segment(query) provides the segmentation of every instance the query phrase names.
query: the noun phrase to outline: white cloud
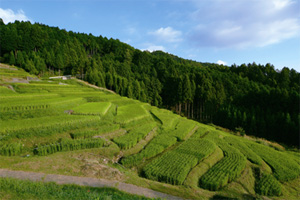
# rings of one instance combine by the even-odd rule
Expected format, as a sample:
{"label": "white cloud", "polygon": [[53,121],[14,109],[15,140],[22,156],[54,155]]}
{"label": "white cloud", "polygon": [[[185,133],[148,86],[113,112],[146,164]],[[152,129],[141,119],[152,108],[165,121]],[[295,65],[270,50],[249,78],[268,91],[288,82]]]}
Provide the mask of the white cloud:
{"label": "white cloud", "polygon": [[12,22],[16,21],[14,20],[25,21],[30,21],[28,17],[25,14],[23,10],[19,10],[15,13],[13,10],[9,9],[4,9],[0,8],[0,18],[2,18],[4,23],[6,24]]}
{"label": "white cloud", "polygon": [[155,36],[156,39],[160,41],[173,43],[174,42],[178,42],[182,40],[181,37],[182,34],[181,31],[175,30],[171,27],[162,28],[162,27],[154,31],[149,32],[149,34]]}
{"label": "white cloud", "polygon": [[165,51],[165,47],[158,45],[149,44],[147,48],[141,50],[143,51],[147,51],[151,52],[159,50],[164,51]]}
{"label": "white cloud", "polygon": [[195,3],[198,7],[196,11],[190,16],[196,25],[190,35],[191,41],[198,46],[206,46],[222,48],[227,47],[239,48],[256,47],[260,47],[269,45],[283,41],[283,40],[299,36],[300,30],[300,14],[298,9],[300,5],[300,1],[288,0],[273,0],[263,1],[257,0],[247,1],[225,0],[227,1],[215,0],[211,0],[209,4],[195,0]]}
{"label": "white cloud", "polygon": [[219,60],[218,59],[217,64],[222,65],[226,65],[227,63],[221,60]]}
{"label": "white cloud", "polygon": [[287,6],[293,3],[292,1],[288,0],[273,0],[273,2],[272,2],[275,7],[275,9],[282,9]]}

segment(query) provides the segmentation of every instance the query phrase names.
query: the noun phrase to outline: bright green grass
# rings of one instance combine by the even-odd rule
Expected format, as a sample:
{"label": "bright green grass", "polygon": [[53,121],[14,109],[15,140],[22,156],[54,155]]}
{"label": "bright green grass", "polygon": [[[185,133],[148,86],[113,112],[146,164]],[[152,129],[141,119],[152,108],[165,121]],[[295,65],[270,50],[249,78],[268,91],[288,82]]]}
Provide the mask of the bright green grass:
{"label": "bright green grass", "polygon": [[263,195],[272,196],[280,196],[282,193],[282,187],[279,181],[271,175],[269,174],[263,174],[257,181],[255,185],[255,189],[256,193]]}
{"label": "bright green grass", "polygon": [[214,131],[216,132],[211,132],[204,138],[209,139],[213,141],[221,148],[224,153],[224,158],[222,159],[205,173],[200,179],[200,186],[203,188],[215,191],[218,190],[234,180],[239,176],[246,165],[246,159],[243,154],[241,154],[238,150],[231,146],[225,141],[218,136],[219,131]]}
{"label": "bright green grass", "polygon": [[17,93],[12,90],[6,87],[2,86],[0,86],[0,92],[1,96],[12,95],[10,94],[14,94]]}
{"label": "bright green grass", "polygon": [[180,185],[182,184],[191,168],[193,168],[198,162],[197,158],[194,156],[189,154],[185,154],[179,153],[176,151],[170,151],[155,159],[149,164],[145,167],[143,168],[143,172],[148,179],[164,182],[176,185]]}
{"label": "bright green grass", "polygon": [[9,156],[13,156],[21,154],[23,149],[23,145],[20,143],[14,143],[4,144],[0,142],[0,155]]}
{"label": "bright green grass", "polygon": [[34,99],[31,100],[25,99],[22,104],[21,100],[17,103],[7,101],[0,106],[0,113],[1,111],[0,120],[8,120],[12,119],[15,120],[30,118],[37,118],[49,116],[59,116],[64,115],[65,111],[69,110],[73,107],[86,102],[83,98],[78,98],[62,97],[58,98],[56,102],[54,98],[52,99],[40,99],[42,100]]}
{"label": "bright green grass", "polygon": [[105,142],[103,139],[99,138],[95,139],[79,139],[75,140],[71,139],[67,139],[61,140],[55,143],[52,143],[44,145],[37,146],[34,150],[34,154],[41,156],[43,156],[51,154],[58,152],[65,151],[71,151],[85,149],[98,148],[103,146]]}
{"label": "bright green grass", "polygon": [[112,102],[114,100],[120,100],[121,98],[121,96],[117,95],[110,94],[100,93],[98,94],[93,96],[87,97],[87,101],[90,102],[103,102],[101,101],[108,102]]}
{"label": "bright green grass", "polygon": [[287,154],[276,150],[270,147],[264,145],[249,141],[245,142],[245,143],[271,167],[274,173],[274,176],[280,181],[287,181],[292,180],[300,176],[300,165],[294,160],[292,156],[290,156]]}
{"label": "bright green grass", "polygon": [[120,129],[120,125],[118,124],[113,124],[107,123],[109,124],[103,124],[100,122],[98,126],[93,126],[92,129],[82,129],[72,130],[70,134],[73,139],[90,138],[94,136],[98,136],[102,135],[106,133],[110,133],[116,131]]}
{"label": "bright green grass", "polygon": [[243,154],[247,157],[247,159],[251,161],[251,162],[256,164],[261,165],[263,160],[255,153],[244,143],[243,143],[242,139],[241,139],[237,137],[232,136],[230,137],[225,137],[224,139],[230,144],[237,149]]}
{"label": "bright green grass", "polygon": [[12,77],[21,78],[29,76],[32,77],[32,75],[31,75],[23,70],[24,69],[10,68],[0,68],[0,76],[3,77]]}
{"label": "bright green grass", "polygon": [[149,114],[142,106],[134,104],[130,104],[130,105],[118,107],[117,110],[117,115],[115,119],[116,122],[121,124],[125,124],[130,122],[133,121],[141,119],[146,117],[150,115]]}
{"label": "bright green grass", "polygon": [[118,144],[118,146],[122,149],[128,149],[133,147],[134,146],[141,140],[151,131],[156,127],[156,123],[154,122],[145,124],[142,125],[130,130],[129,133],[113,139],[114,142]]}
{"label": "bright green grass", "polygon": [[[82,163],[76,160],[76,168],[70,161],[66,165],[64,162],[69,155],[76,155],[76,152],[66,152],[44,157],[33,156],[29,158],[23,158],[19,156],[11,157],[7,156],[31,153],[36,143],[41,147],[47,144],[55,144],[51,147],[57,149],[61,137],[79,148],[76,139],[70,139],[70,134],[76,134],[80,140],[87,138],[92,141],[94,136],[104,137],[110,145],[104,148],[95,148],[91,150],[81,150],[80,153],[93,153],[103,156],[108,155],[112,158],[120,153],[120,148],[114,143],[108,140],[120,139],[124,133],[120,128],[130,130],[124,137],[128,142],[145,137],[130,131],[152,123],[158,125],[157,134],[145,143],[131,154],[124,154],[120,162],[125,166],[135,166],[138,172],[142,172],[143,168],[156,160],[159,165],[167,166],[169,164],[171,168],[160,167],[162,172],[149,173],[153,179],[174,184],[182,184],[193,170],[194,160],[206,167],[199,166],[198,170],[194,170],[192,183],[194,190],[188,192],[199,195],[211,192],[198,188],[199,178],[204,176],[217,178],[211,181],[213,188],[218,189],[225,185],[230,181],[234,181],[227,186],[222,188],[221,193],[236,184],[239,179],[234,179],[240,174],[246,158],[257,164],[263,159],[262,165],[250,164],[263,170],[266,165],[270,165],[273,171],[273,179],[290,180],[299,176],[298,169],[300,165],[299,153],[280,152],[265,146],[249,142],[242,138],[238,138],[222,131],[216,131],[213,127],[197,123],[174,114],[169,111],[160,109],[128,98],[106,93],[82,85],[73,80],[55,80],[51,81],[46,80],[42,81],[30,81],[30,84],[18,83],[7,83],[15,88],[16,92],[8,89],[4,86],[0,86],[0,140],[0,154],[4,155],[2,165],[11,168],[16,167],[21,170],[30,170],[32,167],[22,168],[21,162],[28,160],[29,166],[36,167],[42,162],[48,166],[49,160],[46,159],[50,157],[56,158],[50,161],[62,164],[55,164],[62,169],[52,169],[51,173],[65,173],[72,164],[77,174]],[[104,105],[108,103],[111,105],[104,116],[79,116],[63,114],[65,110],[80,108],[94,111],[98,108],[90,105]],[[0,199],[8,199],[9,194],[11,199],[41,199],[43,198],[25,193],[24,196],[18,193],[0,189]],[[168,187],[176,187],[178,191],[175,195],[187,193],[185,187],[172,186],[144,179],[143,185],[159,184],[158,189],[163,192]],[[218,145],[216,155],[212,154],[203,160],[199,153],[210,149],[209,144]],[[25,73],[21,71],[11,70],[10,75],[1,75],[0,69],[0,76],[9,79],[15,76],[25,77]],[[283,183],[282,194],[284,198],[286,189],[285,184],[291,181]],[[127,172],[138,176],[135,172],[119,167]],[[47,171],[47,167],[42,167],[36,171]],[[277,186],[271,186],[267,188],[268,192]],[[199,127],[192,136],[192,129]],[[216,169],[208,175],[209,169]],[[234,149],[234,156],[229,150]],[[193,145],[185,145],[192,141]],[[46,199],[52,198],[44,194]],[[198,140],[204,142],[198,145]],[[4,163],[10,159],[10,164]],[[70,196],[63,199],[73,199]],[[224,170],[224,165],[229,168]],[[58,156],[62,160],[56,160]],[[270,178],[262,178],[261,181]],[[174,173],[170,173],[172,168]],[[133,137],[129,137],[131,133]],[[293,172],[294,176],[290,176]]]}
{"label": "bright green grass", "polygon": [[91,103],[82,104],[74,108],[73,109],[75,114],[85,114],[90,115],[88,114],[100,115],[102,116],[106,114],[112,103],[110,102],[89,102]]}
{"label": "bright green grass", "polygon": [[58,94],[34,94],[30,93],[26,94],[18,94],[18,93],[7,96],[2,96],[0,92],[0,104],[8,102],[13,103],[17,103],[21,101],[28,101],[38,99],[38,100],[47,99],[52,99],[60,97]]}
{"label": "bright green grass", "polygon": [[44,83],[34,82],[32,84],[16,83],[12,84],[16,91],[20,93],[28,93],[32,92],[37,93],[35,92],[44,93],[57,93],[62,94],[70,92],[72,93],[77,92],[87,92],[96,91],[92,88],[84,87],[79,85],[69,84],[58,82],[60,83],[55,84],[51,83],[51,84],[43,82]]}
{"label": "bright green grass", "polygon": [[191,169],[201,160],[211,154],[215,150],[216,146],[215,144],[207,140],[203,139],[191,139],[186,141],[181,144],[175,149],[166,153],[159,157],[155,159],[149,164],[145,166],[143,170],[146,177],[150,179],[173,184],[179,185],[183,184],[183,183]]}
{"label": "bright green grass", "polygon": [[143,150],[137,154],[132,155],[124,158],[121,160],[121,163],[127,166],[131,166],[140,164],[143,160],[143,159],[147,159],[155,156],[162,152],[169,147],[170,147],[176,143],[177,142],[177,138],[165,134],[161,134],[153,138]]}
{"label": "bright green grass", "polygon": [[[21,120],[14,120],[0,121],[0,124],[6,127],[8,129],[2,129],[0,133],[0,140],[8,140],[16,138],[22,139],[26,138],[35,137],[43,137],[50,136],[54,134],[62,133],[68,131],[76,129],[97,126],[100,122],[99,117],[95,116],[72,116],[64,115],[66,116],[50,117],[45,117],[29,119]],[[49,120],[48,123],[44,120]]]}
{"label": "bright green grass", "polygon": [[0,121],[1,132],[4,132],[17,130],[29,128],[36,128],[44,126],[50,126],[61,123],[66,123],[74,121],[86,121],[92,119],[100,119],[95,116],[83,116],[69,115],[65,114],[65,115],[57,117],[48,116],[46,117],[29,119],[15,120]]}
{"label": "bright green grass", "polygon": [[175,137],[180,141],[186,140],[188,135],[195,127],[197,123],[194,121],[186,119],[180,119],[177,125],[175,130],[171,130],[166,133],[169,135]]}
{"label": "bright green grass", "polygon": [[65,107],[71,109],[73,105],[73,107],[77,104],[82,104],[86,102],[83,98],[79,97],[73,98],[75,97],[57,97],[41,98],[37,97],[27,98],[25,97],[21,102],[19,97],[14,97],[16,98],[5,99],[7,100],[2,100],[0,107],[0,111],[19,110],[26,110],[38,108],[40,106],[44,105],[48,105],[51,107]]}
{"label": "bright green grass", "polygon": [[159,119],[162,124],[162,128],[165,129],[171,129],[175,127],[177,120],[179,116],[174,114],[170,111],[165,110],[161,109],[152,109],[151,112],[154,115]]}
{"label": "bright green grass", "polygon": [[124,106],[132,104],[136,104],[139,102],[136,100],[130,99],[126,97],[123,97],[119,99],[115,99],[111,100],[111,102],[118,106]]}
{"label": "bright green grass", "polygon": [[79,199],[86,199],[97,200],[99,199],[108,200],[112,199],[117,200],[145,200],[149,198],[129,194],[118,190],[113,188],[101,188],[87,187],[72,185],[59,185],[55,183],[34,182],[26,180],[21,180],[10,178],[0,178],[0,198],[3,199],[21,200],[26,199],[33,199],[54,200]]}

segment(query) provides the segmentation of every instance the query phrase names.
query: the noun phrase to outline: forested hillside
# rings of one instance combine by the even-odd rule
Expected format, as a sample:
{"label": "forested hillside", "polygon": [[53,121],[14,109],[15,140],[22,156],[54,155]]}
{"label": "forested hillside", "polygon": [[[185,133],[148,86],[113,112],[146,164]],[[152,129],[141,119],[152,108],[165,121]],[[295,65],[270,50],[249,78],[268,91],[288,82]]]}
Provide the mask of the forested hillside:
{"label": "forested hillside", "polygon": [[90,34],[78,33],[44,25],[18,21],[5,25],[0,18],[0,29],[1,61],[24,68],[28,72],[41,76],[47,76],[69,74],[75,75],[93,84],[111,89],[122,96],[126,96],[150,103],[156,106],[164,107],[186,116],[202,122],[210,122],[234,130],[240,126],[248,134],[298,146],[299,136],[299,82],[300,74],[293,69],[283,68],[280,72],[271,64],[262,65],[254,63],[240,66],[233,65],[232,67],[208,63],[201,63],[184,59],[159,51],[153,52],[141,51],[115,39],[110,39],[101,36],[97,37]]}

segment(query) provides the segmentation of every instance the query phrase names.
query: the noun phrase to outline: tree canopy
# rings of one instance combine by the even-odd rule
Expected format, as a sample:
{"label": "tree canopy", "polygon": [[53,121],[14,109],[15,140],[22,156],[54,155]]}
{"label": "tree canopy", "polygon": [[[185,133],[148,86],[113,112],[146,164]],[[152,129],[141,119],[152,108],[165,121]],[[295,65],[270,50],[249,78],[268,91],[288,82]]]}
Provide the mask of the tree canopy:
{"label": "tree canopy", "polygon": [[202,63],[184,59],[161,51],[149,52],[136,49],[127,44],[121,42],[117,39],[110,39],[101,36],[97,37],[90,34],[78,33],[41,24],[16,21],[8,24],[0,23],[1,62],[4,62],[21,67],[31,73],[41,76],[71,74],[96,85],[110,89],[121,95],[141,100],[156,106],[167,108],[177,113],[202,122],[213,123],[234,130],[239,127],[243,128],[247,134],[253,135],[293,145],[298,145],[299,137],[299,102],[300,76],[298,72],[286,67],[281,70],[276,70],[272,64],[268,63],[264,65],[254,63],[226,66],[209,63]]}

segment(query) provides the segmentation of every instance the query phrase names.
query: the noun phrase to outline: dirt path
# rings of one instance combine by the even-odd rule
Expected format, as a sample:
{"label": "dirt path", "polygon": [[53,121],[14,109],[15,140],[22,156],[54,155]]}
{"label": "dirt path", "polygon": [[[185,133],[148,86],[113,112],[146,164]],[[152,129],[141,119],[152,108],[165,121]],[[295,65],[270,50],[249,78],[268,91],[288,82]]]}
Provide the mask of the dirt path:
{"label": "dirt path", "polygon": [[101,179],[85,177],[68,176],[64,175],[48,174],[34,172],[16,171],[4,169],[0,169],[0,177],[10,177],[20,179],[25,179],[35,181],[54,182],[58,184],[74,184],[83,186],[98,187],[111,187],[116,188],[122,191],[133,194],[140,195],[151,198],[161,198],[173,200],[180,200],[181,198],[173,196],[159,192],[149,189],[129,184],[116,181]]}

